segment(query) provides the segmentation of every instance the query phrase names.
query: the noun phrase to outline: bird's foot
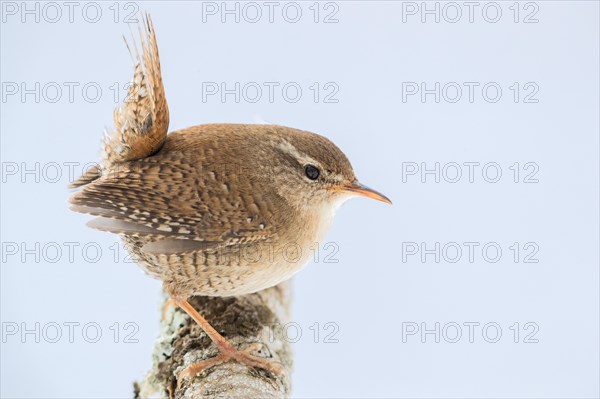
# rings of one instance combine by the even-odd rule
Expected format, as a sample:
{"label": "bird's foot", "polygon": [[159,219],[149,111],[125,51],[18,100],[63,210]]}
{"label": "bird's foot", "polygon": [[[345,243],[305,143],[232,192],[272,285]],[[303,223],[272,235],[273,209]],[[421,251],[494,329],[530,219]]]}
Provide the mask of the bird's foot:
{"label": "bird's foot", "polygon": [[220,353],[215,357],[192,364],[185,368],[178,376],[178,386],[186,377],[191,378],[196,377],[204,371],[214,366],[231,361],[235,361],[250,367],[255,367],[264,369],[270,372],[276,376],[280,376],[285,374],[285,370],[282,364],[276,361],[254,355],[251,353],[260,350],[264,345],[260,343],[254,343],[241,351],[233,347],[224,346],[219,348]]}

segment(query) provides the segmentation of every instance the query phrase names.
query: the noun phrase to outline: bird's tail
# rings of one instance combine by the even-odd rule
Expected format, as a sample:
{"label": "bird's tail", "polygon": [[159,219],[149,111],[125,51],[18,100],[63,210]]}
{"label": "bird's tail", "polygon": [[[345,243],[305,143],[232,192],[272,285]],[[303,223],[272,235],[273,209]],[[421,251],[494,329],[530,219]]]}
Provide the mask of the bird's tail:
{"label": "bird's tail", "polygon": [[125,39],[134,67],[134,75],[123,104],[114,110],[114,128],[105,135],[101,165],[90,169],[83,175],[71,184],[71,187],[78,187],[89,183],[102,176],[102,171],[111,168],[120,163],[143,158],[151,155],[160,149],[166,138],[169,122],[169,113],[162,79],[159,55],[154,28],[150,16],[146,15],[138,26],[140,40],[141,56],[134,39],[133,44],[133,51]]}

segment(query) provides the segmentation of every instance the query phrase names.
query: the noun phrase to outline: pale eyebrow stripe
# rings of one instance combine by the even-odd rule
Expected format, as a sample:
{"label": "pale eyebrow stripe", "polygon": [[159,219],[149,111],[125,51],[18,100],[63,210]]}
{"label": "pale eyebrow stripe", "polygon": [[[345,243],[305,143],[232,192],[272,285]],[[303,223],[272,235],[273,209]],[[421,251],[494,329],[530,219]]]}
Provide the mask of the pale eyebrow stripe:
{"label": "pale eyebrow stripe", "polygon": [[288,141],[284,139],[282,139],[278,146],[281,150],[292,156],[298,160],[303,164],[310,163],[316,166],[323,167],[319,162],[305,154],[297,150],[298,149]]}
{"label": "pale eyebrow stripe", "polygon": [[[286,139],[282,138],[282,140],[278,146],[282,151],[291,156],[297,160],[303,165],[310,163],[322,169],[324,168],[320,163],[311,157],[301,152]],[[329,175],[330,178],[334,180],[339,182],[343,181],[344,177],[338,173]]]}

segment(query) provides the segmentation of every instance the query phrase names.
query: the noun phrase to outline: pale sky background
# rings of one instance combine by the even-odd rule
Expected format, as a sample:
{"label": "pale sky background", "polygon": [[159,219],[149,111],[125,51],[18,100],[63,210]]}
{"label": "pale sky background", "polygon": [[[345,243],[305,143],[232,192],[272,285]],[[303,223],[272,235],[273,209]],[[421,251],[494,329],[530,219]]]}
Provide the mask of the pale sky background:
{"label": "pale sky background", "polygon": [[[131,64],[121,36],[130,34],[125,19],[136,8],[152,14],[157,34],[173,130],[203,123],[267,121],[317,132],[330,138],[348,155],[360,180],[391,197],[393,206],[360,198],[343,205],[317,258],[294,278],[293,326],[302,332],[294,347],[293,396],[301,397],[599,397],[599,53],[599,6],[595,1],[478,2],[469,21],[469,8],[439,3],[439,15],[423,13],[421,2],[361,1],[277,3],[269,23],[269,9],[259,1],[260,19],[253,8],[239,6],[239,23],[233,14],[222,14],[221,2],[154,2],[148,3],[76,3],[70,22],[68,8],[60,1],[58,10],[40,3],[26,3],[32,13],[25,13],[20,2],[2,2],[1,49],[2,264],[1,269],[1,397],[131,398],[132,384],[151,367],[151,351],[158,332],[160,283],[143,275],[138,267],[127,262],[117,237],[84,227],[88,217],[67,211],[69,164],[78,175],[86,163],[98,160],[102,130],[112,124],[112,109],[123,99],[123,86],[131,77]],[[206,90],[232,88],[239,82],[239,101]],[[298,87],[303,91],[297,102],[291,102]],[[268,97],[268,84],[274,87],[272,103]],[[257,85],[264,91],[255,103]]]}

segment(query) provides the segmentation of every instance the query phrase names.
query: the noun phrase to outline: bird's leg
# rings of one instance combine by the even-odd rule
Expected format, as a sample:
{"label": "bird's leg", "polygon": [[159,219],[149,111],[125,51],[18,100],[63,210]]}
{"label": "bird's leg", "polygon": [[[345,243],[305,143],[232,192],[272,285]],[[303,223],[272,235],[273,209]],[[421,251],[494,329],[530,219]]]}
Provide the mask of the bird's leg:
{"label": "bird's leg", "polygon": [[163,321],[165,319],[166,319],[168,309],[172,306],[176,307],[177,305],[174,299],[170,298],[168,298],[165,302],[162,308],[162,312],[161,313]]}
{"label": "bird's leg", "polygon": [[193,320],[197,322],[208,336],[216,345],[219,351],[217,356],[203,361],[191,364],[179,374],[178,379],[179,384],[185,377],[195,377],[203,371],[213,366],[231,361],[235,361],[248,366],[262,368],[278,376],[284,374],[283,366],[279,362],[252,355],[252,352],[259,350],[263,345],[259,343],[255,343],[243,350],[238,350],[220,334],[191,306],[187,300],[174,299],[175,304],[185,311]]}

